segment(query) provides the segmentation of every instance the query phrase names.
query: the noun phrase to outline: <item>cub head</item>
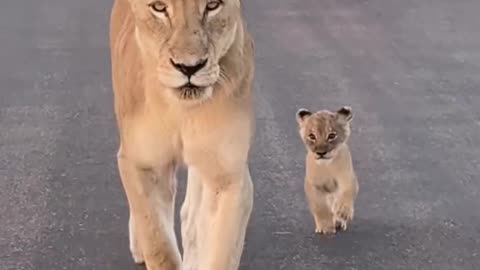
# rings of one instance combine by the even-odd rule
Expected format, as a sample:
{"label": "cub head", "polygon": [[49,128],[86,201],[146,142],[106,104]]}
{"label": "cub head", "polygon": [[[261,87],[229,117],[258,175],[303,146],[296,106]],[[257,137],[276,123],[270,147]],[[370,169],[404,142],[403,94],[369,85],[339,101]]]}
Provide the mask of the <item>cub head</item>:
{"label": "cub head", "polygon": [[323,110],[313,113],[306,109],[299,109],[296,114],[296,119],[298,123],[300,135],[308,151],[311,151],[314,155],[316,159],[330,159],[334,157],[339,146],[347,142],[350,135],[350,123],[353,117],[351,107],[345,106],[334,112]]}
{"label": "cub head", "polygon": [[128,0],[135,18],[135,30],[136,40],[143,54],[153,66],[161,84],[173,91],[178,98],[189,100],[207,98],[211,95],[213,86],[221,76],[222,70],[220,61],[226,54],[236,39],[241,20],[240,0]]}

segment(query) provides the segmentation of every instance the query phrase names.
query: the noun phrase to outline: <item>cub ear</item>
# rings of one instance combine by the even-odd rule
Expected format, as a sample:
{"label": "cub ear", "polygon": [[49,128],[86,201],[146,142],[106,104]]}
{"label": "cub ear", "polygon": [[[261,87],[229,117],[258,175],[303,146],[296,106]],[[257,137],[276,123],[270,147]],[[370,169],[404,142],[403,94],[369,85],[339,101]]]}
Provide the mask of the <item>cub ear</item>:
{"label": "cub ear", "polygon": [[309,110],[302,108],[296,112],[296,119],[299,124],[301,123],[308,117],[312,114]]}
{"label": "cub ear", "polygon": [[346,121],[344,122],[349,122],[351,121],[353,117],[352,108],[349,106],[344,106],[338,110],[337,113],[337,117],[341,120]]}

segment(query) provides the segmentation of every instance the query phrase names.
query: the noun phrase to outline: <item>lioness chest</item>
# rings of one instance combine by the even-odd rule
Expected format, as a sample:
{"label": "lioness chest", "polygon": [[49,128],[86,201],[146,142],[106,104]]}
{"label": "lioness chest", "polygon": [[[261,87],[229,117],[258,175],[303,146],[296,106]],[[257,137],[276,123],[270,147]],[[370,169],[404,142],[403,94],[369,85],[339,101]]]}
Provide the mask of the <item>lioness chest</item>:
{"label": "lioness chest", "polygon": [[253,127],[250,111],[243,107],[229,106],[213,102],[191,110],[171,108],[152,108],[146,107],[142,112],[137,114],[126,122],[125,132],[122,146],[136,162],[145,167],[154,167],[168,165],[173,162],[199,167],[212,167],[213,163],[218,168],[227,168],[246,161]]}

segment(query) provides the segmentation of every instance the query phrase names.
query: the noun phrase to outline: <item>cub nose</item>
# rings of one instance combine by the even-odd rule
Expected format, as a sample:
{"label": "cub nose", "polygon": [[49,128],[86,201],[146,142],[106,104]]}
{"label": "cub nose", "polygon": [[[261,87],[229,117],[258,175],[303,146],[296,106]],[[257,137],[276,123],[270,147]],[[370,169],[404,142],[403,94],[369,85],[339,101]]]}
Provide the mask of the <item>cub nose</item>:
{"label": "cub nose", "polygon": [[206,65],[208,59],[202,60],[198,62],[194,65],[186,65],[182,63],[176,63],[174,60],[170,59],[171,64],[179,71],[181,72],[188,77],[190,77],[193,75],[201,69]]}
{"label": "cub nose", "polygon": [[321,157],[323,157],[327,154],[326,150],[325,152],[316,152],[317,155]]}

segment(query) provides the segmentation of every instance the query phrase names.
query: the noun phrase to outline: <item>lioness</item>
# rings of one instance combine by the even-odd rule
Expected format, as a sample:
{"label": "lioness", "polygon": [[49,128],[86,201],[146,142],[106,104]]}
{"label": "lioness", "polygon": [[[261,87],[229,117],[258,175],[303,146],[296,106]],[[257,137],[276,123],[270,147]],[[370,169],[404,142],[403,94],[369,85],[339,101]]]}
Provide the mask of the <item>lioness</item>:
{"label": "lioness", "polygon": [[314,219],[316,227],[315,232],[322,234],[336,233],[337,227],[346,231],[348,222],[352,221],[354,214],[354,204],[359,188],[356,175],[353,167],[351,155],[347,142],[350,136],[350,123],[353,117],[352,109],[346,106],[334,112],[324,110],[313,113],[305,109],[298,110],[296,114],[300,136],[307,150],[306,161],[306,174],[304,184],[305,192],[309,207]]}
{"label": "lioness", "polygon": [[[115,111],[120,140],[118,155],[118,167],[130,210],[129,227],[130,249],[135,263],[145,263],[148,270],[229,270],[238,269],[248,223],[253,206],[253,186],[247,161],[254,131],[254,120],[252,84],[254,73],[254,59],[253,42],[242,17],[240,0],[115,0],[111,13],[110,30],[111,61]],[[184,251],[182,264],[174,232],[174,203],[176,191],[176,170],[181,165],[188,166],[188,181],[185,199],[180,211],[181,219],[182,242]]]}

